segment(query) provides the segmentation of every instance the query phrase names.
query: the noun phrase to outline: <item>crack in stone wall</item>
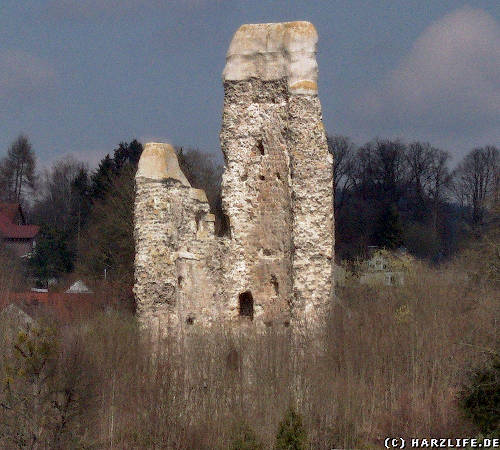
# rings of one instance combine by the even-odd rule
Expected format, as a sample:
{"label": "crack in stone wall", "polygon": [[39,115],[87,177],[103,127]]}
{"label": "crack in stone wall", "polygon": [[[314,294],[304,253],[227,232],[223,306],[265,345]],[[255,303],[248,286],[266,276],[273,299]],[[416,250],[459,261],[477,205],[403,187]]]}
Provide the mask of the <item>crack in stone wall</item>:
{"label": "crack in stone wall", "polygon": [[167,144],[146,143],[136,177],[135,231],[136,251],[134,289],[139,320],[154,332],[167,333],[193,326],[209,326],[218,322],[238,323],[242,326],[292,326],[308,329],[321,327],[333,297],[333,205],[332,158],[328,151],[317,92],[316,29],[307,21],[277,24],[243,25],[236,33],[229,47],[224,75],[224,106],[220,139],[225,162],[222,184],[222,206],[231,226],[230,238],[214,236],[214,219],[203,191],[192,188],[180,169],[173,148]]}

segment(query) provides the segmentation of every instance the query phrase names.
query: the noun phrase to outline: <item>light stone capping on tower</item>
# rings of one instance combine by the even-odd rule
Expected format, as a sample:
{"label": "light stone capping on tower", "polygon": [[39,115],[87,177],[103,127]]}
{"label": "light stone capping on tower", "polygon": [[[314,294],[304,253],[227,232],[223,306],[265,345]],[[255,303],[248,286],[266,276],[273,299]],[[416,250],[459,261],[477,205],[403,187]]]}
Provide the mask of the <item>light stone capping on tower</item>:
{"label": "light stone capping on tower", "polygon": [[214,237],[212,216],[203,191],[193,189],[180,169],[173,148],[165,144],[147,144],[140,161],[136,179],[135,228],[136,250],[136,277],[135,290],[140,321],[160,330],[174,330],[180,326],[198,324],[206,326],[219,322],[254,324],[258,327],[291,325],[303,329],[313,329],[322,325],[333,296],[333,203],[332,158],[328,151],[317,92],[316,31],[308,21],[274,24],[243,25],[235,34],[229,48],[223,76],[225,96],[220,139],[225,162],[222,185],[223,209],[230,225],[230,238]]}

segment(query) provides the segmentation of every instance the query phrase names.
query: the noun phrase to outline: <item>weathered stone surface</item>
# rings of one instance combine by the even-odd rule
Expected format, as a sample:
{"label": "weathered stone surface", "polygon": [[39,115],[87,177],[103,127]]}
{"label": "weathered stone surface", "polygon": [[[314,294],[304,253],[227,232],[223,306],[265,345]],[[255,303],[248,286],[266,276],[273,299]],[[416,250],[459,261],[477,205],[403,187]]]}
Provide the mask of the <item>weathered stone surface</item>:
{"label": "weathered stone surface", "polygon": [[135,240],[136,246],[134,291],[136,296],[138,316],[143,323],[155,330],[166,332],[177,329],[179,325],[190,317],[193,321],[207,307],[200,294],[204,297],[214,295],[209,289],[215,289],[216,284],[209,279],[211,274],[207,272],[206,256],[215,252],[209,249],[210,241],[214,239],[213,218],[204,192],[190,187],[189,183],[181,171],[173,148],[166,144],[146,144],[136,176],[135,227]]}
{"label": "weathered stone surface", "polygon": [[223,75],[225,81],[238,81],[256,78],[264,81],[277,80],[286,80],[290,92],[317,94],[317,65],[315,56],[318,37],[316,30],[310,22],[298,21],[300,22],[276,23],[242,25],[234,35],[227,54],[226,65]]}
{"label": "weathered stone surface", "polygon": [[[300,326],[315,326],[324,318],[333,295],[333,205],[332,158],[327,149],[326,135],[323,127],[320,102],[317,96],[316,31],[309,22],[292,22],[281,24],[243,25],[236,33],[229,48],[224,76],[225,98],[221,139],[221,146],[227,162],[223,180],[223,203],[231,222],[234,267],[228,277],[233,280],[230,296],[234,298],[237,290],[251,289],[256,291],[256,316],[276,316],[278,311],[284,311]],[[266,279],[278,279],[279,292],[275,297],[266,288]]]}
{"label": "weathered stone surface", "polygon": [[176,156],[175,151],[171,145],[163,143],[147,143],[145,146],[138,165],[137,176],[156,180],[169,178],[180,181],[185,186],[190,186],[189,182],[181,170]]}
{"label": "weathered stone surface", "polygon": [[334,245],[332,157],[327,148],[326,136],[322,122],[321,107],[317,96],[301,95],[291,95],[289,102],[289,152],[292,177],[293,215],[293,236],[295,249],[293,267],[294,293],[294,317],[309,327],[317,325],[326,317],[328,307],[333,299],[334,285],[333,281]]}
{"label": "weathered stone surface", "polygon": [[291,274],[292,270],[292,215],[285,131],[287,116],[287,86],[286,79],[267,81],[252,79],[225,82],[225,100],[221,136],[221,146],[225,156],[226,166],[223,176],[223,207],[230,220],[232,240],[226,273],[230,315],[237,319],[239,312],[239,296],[247,291],[251,293],[254,303],[254,321],[279,322],[289,321],[292,292]]}
{"label": "weathered stone surface", "polygon": [[136,178],[135,231],[136,247],[136,277],[135,290],[140,320],[151,327],[165,331],[196,325],[208,326],[217,321],[252,324],[258,327],[291,325],[304,329],[313,329],[322,325],[333,295],[333,209],[332,158],[328,152],[317,91],[316,30],[308,21],[278,24],[242,25],[231,42],[223,75],[225,96],[220,138],[225,160],[222,190],[223,208],[230,224],[230,238],[215,237],[214,232],[214,217],[210,212],[205,192],[191,188],[181,171],[173,148],[164,144],[147,144],[141,159]]}

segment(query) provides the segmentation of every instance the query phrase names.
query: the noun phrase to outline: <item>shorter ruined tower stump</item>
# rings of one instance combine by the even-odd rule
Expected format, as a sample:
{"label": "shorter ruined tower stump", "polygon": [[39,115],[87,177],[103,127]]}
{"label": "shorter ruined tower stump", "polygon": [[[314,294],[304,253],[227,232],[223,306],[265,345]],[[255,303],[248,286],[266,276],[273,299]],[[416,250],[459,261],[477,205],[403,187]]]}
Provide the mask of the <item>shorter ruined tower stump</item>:
{"label": "shorter ruined tower stump", "polygon": [[153,333],[167,334],[169,330],[177,330],[182,322],[193,323],[197,320],[212,319],[212,302],[201,302],[201,298],[213,297],[212,282],[205,280],[207,273],[205,257],[214,239],[214,222],[205,193],[201,190],[192,188],[180,169],[174,149],[169,144],[147,143],[143,151],[136,176],[135,229],[136,256],[135,261],[135,280],[134,291],[136,299],[138,316],[142,324],[151,329]]}

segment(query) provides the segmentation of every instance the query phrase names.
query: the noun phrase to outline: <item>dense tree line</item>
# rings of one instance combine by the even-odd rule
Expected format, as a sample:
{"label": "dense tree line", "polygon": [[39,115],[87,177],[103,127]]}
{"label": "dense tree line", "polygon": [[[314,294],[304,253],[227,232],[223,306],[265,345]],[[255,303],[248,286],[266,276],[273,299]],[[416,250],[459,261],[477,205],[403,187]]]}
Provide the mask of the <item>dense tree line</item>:
{"label": "dense tree line", "polygon": [[433,260],[440,260],[453,254],[463,239],[472,233],[480,234],[488,218],[487,212],[498,199],[499,177],[499,153],[497,148],[489,146],[472,150],[454,170],[450,170],[450,154],[427,143],[415,142],[406,144],[398,140],[373,140],[358,148],[344,136],[328,137],[329,150],[333,153],[336,162],[334,172],[337,251],[341,259],[365,255],[370,245],[392,249],[404,246],[415,255]]}
{"label": "dense tree line", "polygon": [[[46,169],[40,177],[31,213],[32,221],[42,227],[34,254],[29,263],[33,275],[44,284],[51,278],[58,278],[77,269],[96,278],[113,268],[112,254],[115,259],[123,258],[128,261],[132,253],[126,229],[130,235],[130,223],[132,219],[133,193],[133,175],[143,146],[135,140],[129,143],[123,142],[114,150],[113,156],[106,155],[95,171],[90,171],[86,164],[71,158],[67,158],[57,161],[50,169]],[[101,229],[98,224],[107,220],[108,228]],[[123,221],[123,215],[130,219]]]}
{"label": "dense tree line", "polygon": [[[328,138],[328,144],[335,161],[333,177],[335,194],[336,240],[338,259],[349,259],[366,256],[370,245],[392,249],[404,247],[417,256],[436,261],[449,257],[457,250],[464,239],[472,235],[479,236],[493,215],[488,213],[498,202],[499,180],[499,151],[492,146],[474,149],[452,170],[448,153],[427,143],[415,142],[409,144],[396,140],[374,140],[358,147],[345,136],[336,135]],[[18,136],[0,163],[0,184],[3,201],[19,201],[30,211],[30,221],[42,226],[36,249],[29,263],[30,273],[44,284],[51,278],[58,278],[75,271],[92,280],[118,280],[130,289],[133,283],[133,258],[134,254],[133,231],[134,175],[143,147],[138,141],[124,142],[103,158],[95,170],[90,170],[86,164],[71,158],[61,159],[36,176],[34,152],[26,136]],[[216,224],[218,233],[225,233],[225,222],[221,204],[221,186],[222,166],[214,156],[194,149],[177,148],[180,166],[193,186],[204,189],[217,219]],[[28,200],[31,194],[31,209]]]}

